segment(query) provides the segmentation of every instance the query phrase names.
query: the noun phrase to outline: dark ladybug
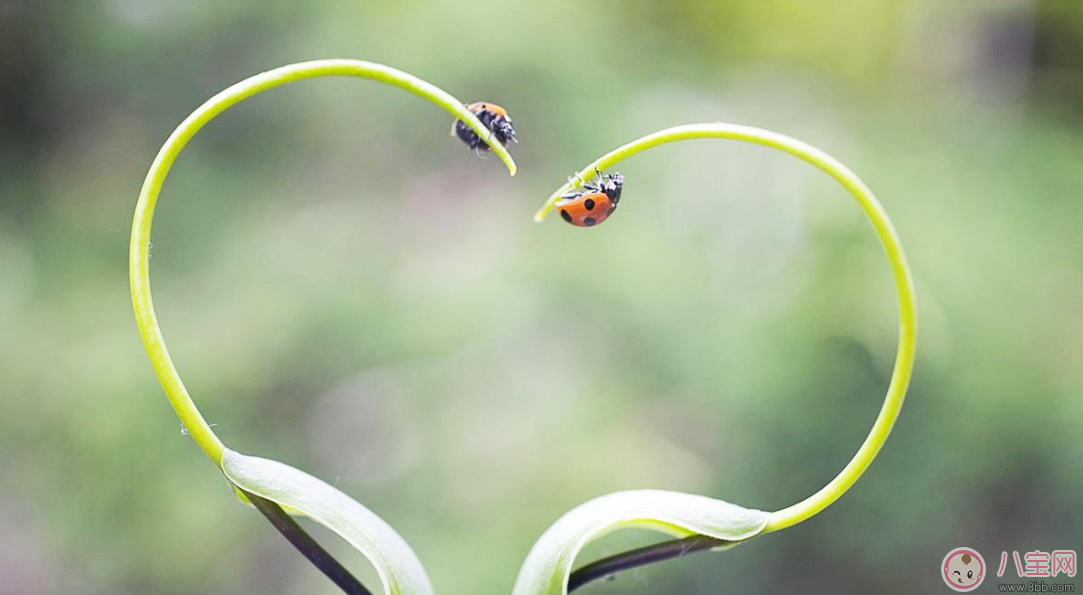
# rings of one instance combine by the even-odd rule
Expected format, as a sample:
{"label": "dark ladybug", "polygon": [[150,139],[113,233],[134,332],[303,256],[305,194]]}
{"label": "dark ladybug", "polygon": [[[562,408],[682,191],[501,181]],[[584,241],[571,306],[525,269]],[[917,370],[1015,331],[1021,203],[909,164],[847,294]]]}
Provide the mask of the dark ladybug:
{"label": "dark ladybug", "polygon": [[[465,106],[475,114],[482,123],[502,145],[507,145],[509,141],[517,142],[512,121],[505,109],[498,105],[487,102],[478,102]],[[453,124],[451,131],[451,136],[456,136],[472,149],[476,151],[490,151],[489,145],[480,137],[464,121],[456,120]]]}

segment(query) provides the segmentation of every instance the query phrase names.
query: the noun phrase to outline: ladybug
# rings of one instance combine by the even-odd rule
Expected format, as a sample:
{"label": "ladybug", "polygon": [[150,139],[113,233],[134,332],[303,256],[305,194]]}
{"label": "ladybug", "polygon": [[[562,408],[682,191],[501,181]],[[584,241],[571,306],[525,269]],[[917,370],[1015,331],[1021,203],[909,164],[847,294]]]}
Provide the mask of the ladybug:
{"label": "ladybug", "polygon": [[620,200],[624,178],[620,173],[600,175],[599,182],[595,184],[589,183],[584,184],[582,189],[565,194],[555,206],[561,216],[566,222],[579,227],[592,227],[606,220],[615,210]]}
{"label": "ladybug", "polygon": [[[510,117],[504,107],[488,102],[477,102],[465,106],[476,115],[485,127],[489,129],[496,140],[505,145],[510,141],[518,142],[515,136],[515,131]],[[490,151],[490,146],[464,122],[456,119],[451,129],[451,135],[456,136],[472,149],[476,151]]]}

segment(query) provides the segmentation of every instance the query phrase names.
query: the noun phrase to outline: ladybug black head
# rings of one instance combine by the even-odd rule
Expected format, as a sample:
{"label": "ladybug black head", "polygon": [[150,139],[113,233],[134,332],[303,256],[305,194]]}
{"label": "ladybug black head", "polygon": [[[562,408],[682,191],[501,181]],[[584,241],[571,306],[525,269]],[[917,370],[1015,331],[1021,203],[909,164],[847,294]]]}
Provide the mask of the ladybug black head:
{"label": "ladybug black head", "polygon": [[607,195],[614,204],[618,204],[621,196],[624,178],[621,174],[617,173],[606,174],[601,180],[598,186],[599,190]]}
{"label": "ladybug black head", "polygon": [[509,141],[517,142],[515,129],[509,116],[504,115],[494,117],[491,121],[486,124],[493,132],[496,139],[503,145],[507,145]]}

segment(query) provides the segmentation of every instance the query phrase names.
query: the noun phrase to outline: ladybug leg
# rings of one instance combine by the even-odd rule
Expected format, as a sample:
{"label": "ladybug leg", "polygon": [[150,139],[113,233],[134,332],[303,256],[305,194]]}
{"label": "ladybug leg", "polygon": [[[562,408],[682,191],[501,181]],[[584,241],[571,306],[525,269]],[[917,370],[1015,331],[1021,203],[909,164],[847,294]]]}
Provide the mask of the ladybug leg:
{"label": "ladybug leg", "polygon": [[600,176],[601,172],[595,167],[595,177],[590,178],[597,181],[586,182],[582,177],[577,174],[575,177],[579,179],[582,184],[582,187],[588,190],[597,192],[600,191],[602,180]]}

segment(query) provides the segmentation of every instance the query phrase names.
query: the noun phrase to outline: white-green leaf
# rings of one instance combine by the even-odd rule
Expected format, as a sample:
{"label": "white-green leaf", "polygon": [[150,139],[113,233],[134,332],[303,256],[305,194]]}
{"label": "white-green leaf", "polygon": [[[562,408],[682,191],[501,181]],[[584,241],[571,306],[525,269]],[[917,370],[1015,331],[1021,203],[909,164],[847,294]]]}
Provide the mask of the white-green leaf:
{"label": "white-green leaf", "polygon": [[385,595],[433,595],[433,588],[418,558],[402,537],[377,515],[339,490],[308,474],[282,463],[262,458],[248,456],[226,449],[222,459],[222,468],[227,478],[241,488],[306,516],[326,527],[346,540],[373,564],[383,585]]}
{"label": "white-green leaf", "polygon": [[569,576],[577,555],[589,542],[615,530],[626,528],[646,528],[681,537],[699,534],[730,541],[746,540],[760,533],[768,523],[769,513],[745,508],[702,496],[659,490],[636,490],[613,493],[594,499],[568,512],[549,528],[532,548],[518,576],[512,595],[565,595]]}

